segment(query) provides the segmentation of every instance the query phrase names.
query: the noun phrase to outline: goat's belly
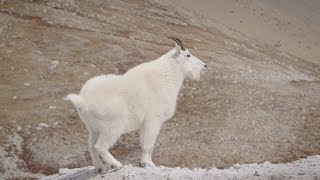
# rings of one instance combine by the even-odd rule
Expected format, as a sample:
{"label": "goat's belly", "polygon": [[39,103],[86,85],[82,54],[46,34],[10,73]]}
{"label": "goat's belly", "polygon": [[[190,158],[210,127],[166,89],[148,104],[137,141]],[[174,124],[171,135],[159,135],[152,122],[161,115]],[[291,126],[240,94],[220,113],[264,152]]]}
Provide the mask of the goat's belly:
{"label": "goat's belly", "polygon": [[127,124],[126,129],[126,133],[127,133],[138,130],[140,129],[142,124],[141,120],[134,118],[129,118]]}

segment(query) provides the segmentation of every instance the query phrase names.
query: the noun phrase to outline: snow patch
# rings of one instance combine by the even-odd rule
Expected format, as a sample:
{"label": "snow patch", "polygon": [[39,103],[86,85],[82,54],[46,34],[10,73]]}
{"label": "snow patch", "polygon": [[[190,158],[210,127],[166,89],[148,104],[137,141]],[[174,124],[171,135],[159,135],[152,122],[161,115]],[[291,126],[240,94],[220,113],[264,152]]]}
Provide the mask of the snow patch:
{"label": "snow patch", "polygon": [[254,163],[252,164],[242,164],[244,165],[237,164],[227,169],[221,169],[213,168],[209,170],[198,168],[191,170],[187,168],[182,168],[178,167],[174,168],[170,168],[162,166],[157,167],[155,166],[151,166],[144,168],[131,165],[126,165],[121,169],[117,171],[101,175],[96,172],[93,167],[89,167],[73,169],[61,169],[58,174],[42,178],[45,180],[50,179],[84,179],[90,178],[98,180],[105,179],[151,179],[155,180],[160,179],[267,179],[271,178],[282,179],[316,179],[320,177],[320,155],[312,156],[289,163],[281,164],[272,164],[268,162],[261,164]]}

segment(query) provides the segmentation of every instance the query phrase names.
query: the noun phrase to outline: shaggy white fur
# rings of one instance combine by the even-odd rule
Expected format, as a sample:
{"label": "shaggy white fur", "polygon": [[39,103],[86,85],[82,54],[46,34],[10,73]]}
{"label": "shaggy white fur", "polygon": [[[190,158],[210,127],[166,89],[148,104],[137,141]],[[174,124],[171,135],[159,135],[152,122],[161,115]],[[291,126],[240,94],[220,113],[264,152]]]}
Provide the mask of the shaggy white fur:
{"label": "shaggy white fur", "polygon": [[122,168],[122,164],[115,159],[109,152],[109,150],[123,133],[140,130],[141,140],[141,145],[143,150],[140,164],[143,166],[150,165],[154,165],[151,158],[153,148],[160,129],[163,123],[174,115],[178,94],[185,78],[189,78],[195,80],[199,80],[201,75],[206,69],[206,65],[201,61],[190,54],[188,50],[184,48],[180,40],[176,38],[172,38],[176,43],[176,47],[154,61],[144,63],[134,67],[124,74],[119,76],[115,75],[103,75],[95,77],[87,81],[80,91],[79,95],[74,94],[70,94],[64,99],[72,101],[81,119],[85,124],[89,132],[89,150],[94,166],[102,173],[106,171],[106,168],[101,161],[99,156],[114,169]]}

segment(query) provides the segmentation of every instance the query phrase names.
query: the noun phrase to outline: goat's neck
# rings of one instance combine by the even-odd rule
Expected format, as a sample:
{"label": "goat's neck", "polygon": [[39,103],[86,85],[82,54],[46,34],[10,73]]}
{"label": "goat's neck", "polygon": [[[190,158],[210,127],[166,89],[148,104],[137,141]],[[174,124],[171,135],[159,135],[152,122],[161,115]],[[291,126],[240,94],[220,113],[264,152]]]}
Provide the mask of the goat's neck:
{"label": "goat's neck", "polygon": [[180,64],[179,63],[179,62],[174,59],[167,59],[165,64],[164,67],[165,67],[163,75],[164,77],[165,88],[170,94],[171,95],[176,98],[179,93],[180,90],[183,82],[185,78],[185,76]]}

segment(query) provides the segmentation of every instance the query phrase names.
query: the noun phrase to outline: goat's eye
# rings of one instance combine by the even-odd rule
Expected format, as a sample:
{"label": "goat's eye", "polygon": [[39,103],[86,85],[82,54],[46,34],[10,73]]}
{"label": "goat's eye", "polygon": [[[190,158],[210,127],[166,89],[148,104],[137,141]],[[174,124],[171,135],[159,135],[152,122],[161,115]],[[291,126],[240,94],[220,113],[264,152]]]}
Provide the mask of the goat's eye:
{"label": "goat's eye", "polygon": [[190,57],[190,54],[188,54],[187,57]]}

